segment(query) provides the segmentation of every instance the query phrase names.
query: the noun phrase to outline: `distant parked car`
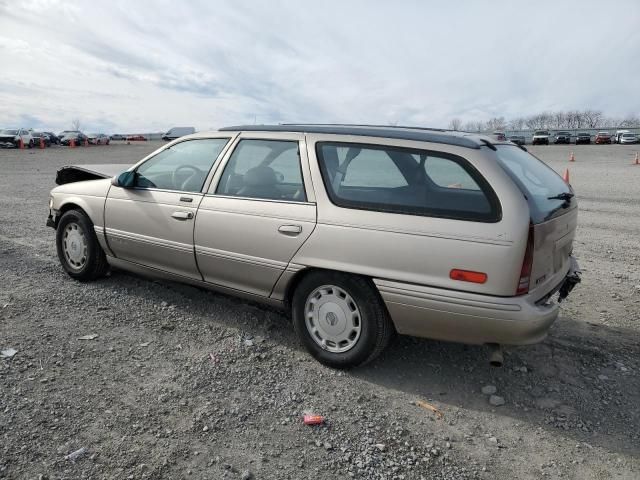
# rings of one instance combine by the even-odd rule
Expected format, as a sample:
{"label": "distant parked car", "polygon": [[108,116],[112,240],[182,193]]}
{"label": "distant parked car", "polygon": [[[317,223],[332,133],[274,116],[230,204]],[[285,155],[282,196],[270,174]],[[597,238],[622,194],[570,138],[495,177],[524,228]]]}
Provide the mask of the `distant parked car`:
{"label": "distant parked car", "polygon": [[612,140],[611,136],[609,132],[603,131],[597,133],[595,139],[595,144],[611,144]]}
{"label": "distant parked car", "polygon": [[113,134],[115,135],[111,135],[110,138],[113,141],[122,141],[126,140],[126,136],[125,135],[117,134]]}
{"label": "distant parked car", "polygon": [[508,140],[518,145],[525,145],[526,141],[525,136],[523,135],[511,135]]}
{"label": "distant parked car", "polygon": [[591,142],[591,137],[589,133],[583,132],[581,132],[576,135],[575,141],[576,145],[581,144],[590,144]]}
{"label": "distant parked car", "polygon": [[549,141],[550,135],[549,131],[545,130],[538,130],[540,131],[535,131],[533,137],[532,141],[532,145],[536,145],[540,144],[549,145]]}
{"label": "distant parked car", "polygon": [[83,145],[85,140],[87,140],[87,136],[79,131],[64,131],[59,135],[61,142],[61,144],[66,146],[70,145],[72,138],[77,146]]}
{"label": "distant parked car", "polygon": [[496,131],[497,132],[493,132],[491,136],[497,140],[500,141],[505,141],[507,140],[506,135],[504,132]]}
{"label": "distant parked car", "polygon": [[51,144],[59,145],[60,144],[60,140],[57,135],[56,135],[51,132],[42,132],[49,137],[50,143]]}
{"label": "distant parked car", "polygon": [[147,141],[147,138],[142,135],[130,135],[132,136],[127,136],[126,139],[128,141]]}
{"label": "distant parked car", "polygon": [[51,146],[51,141],[48,135],[47,135],[43,132],[31,132],[32,138],[33,136],[34,144],[35,146],[39,146],[40,141],[41,137],[42,139],[46,148]]}
{"label": "distant parked car", "polygon": [[618,143],[623,144],[634,144],[638,143],[638,136],[632,133],[623,133],[620,137],[620,139]]}
{"label": "distant parked car", "polygon": [[0,130],[0,146],[10,147],[13,146],[18,147],[21,138],[24,146],[30,148],[34,147],[34,140],[30,132],[26,129],[22,128],[23,129],[6,129]]}
{"label": "distant parked car", "polygon": [[560,131],[556,133],[554,141],[555,144],[570,144],[571,142],[571,136],[570,132],[564,131]]}
{"label": "distant parked car", "polygon": [[107,135],[100,133],[90,133],[92,134],[88,134],[88,142],[91,144],[99,145],[103,144],[108,145],[110,141],[110,139]]}
{"label": "distant parked car", "polygon": [[612,139],[613,142],[616,143],[622,143],[621,140],[622,135],[628,133],[632,133],[628,130],[617,130]]}
{"label": "distant parked car", "polygon": [[163,140],[168,141],[174,140],[183,136],[195,133],[195,127],[173,127],[165,133],[162,137]]}

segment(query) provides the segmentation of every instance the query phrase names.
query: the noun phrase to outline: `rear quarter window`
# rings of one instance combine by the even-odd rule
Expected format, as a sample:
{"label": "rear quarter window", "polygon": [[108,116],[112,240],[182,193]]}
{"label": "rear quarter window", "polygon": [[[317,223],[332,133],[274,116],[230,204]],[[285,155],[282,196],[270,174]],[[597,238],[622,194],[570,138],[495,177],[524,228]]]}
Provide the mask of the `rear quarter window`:
{"label": "rear quarter window", "polygon": [[340,207],[358,209],[484,222],[498,222],[501,217],[500,205],[494,191],[478,171],[467,161],[461,157],[444,152],[410,149],[396,147],[353,143],[319,142],[315,147],[325,187],[332,203]]}

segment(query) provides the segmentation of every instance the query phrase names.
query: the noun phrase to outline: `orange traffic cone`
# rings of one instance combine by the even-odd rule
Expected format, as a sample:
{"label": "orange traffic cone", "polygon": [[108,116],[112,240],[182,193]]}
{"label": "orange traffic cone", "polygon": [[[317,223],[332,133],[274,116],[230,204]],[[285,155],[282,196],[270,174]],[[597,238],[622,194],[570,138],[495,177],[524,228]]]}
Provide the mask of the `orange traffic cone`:
{"label": "orange traffic cone", "polygon": [[573,151],[570,152],[569,161],[571,162],[575,162],[575,157]]}
{"label": "orange traffic cone", "polygon": [[45,143],[43,138],[41,136],[39,139],[39,147],[40,149],[44,149],[45,147]]}
{"label": "orange traffic cone", "polygon": [[18,144],[19,148],[19,149],[23,149],[25,148],[24,146],[24,142],[20,136]]}
{"label": "orange traffic cone", "polygon": [[563,174],[563,179],[568,185],[570,182],[570,178],[569,169],[565,169],[564,176]]}
{"label": "orange traffic cone", "polygon": [[75,148],[76,144],[75,146],[75,139],[71,138],[73,139],[70,139],[69,147],[71,148]]}
{"label": "orange traffic cone", "polygon": [[635,156],[635,160],[634,165],[640,165],[640,161],[638,152],[636,152]]}

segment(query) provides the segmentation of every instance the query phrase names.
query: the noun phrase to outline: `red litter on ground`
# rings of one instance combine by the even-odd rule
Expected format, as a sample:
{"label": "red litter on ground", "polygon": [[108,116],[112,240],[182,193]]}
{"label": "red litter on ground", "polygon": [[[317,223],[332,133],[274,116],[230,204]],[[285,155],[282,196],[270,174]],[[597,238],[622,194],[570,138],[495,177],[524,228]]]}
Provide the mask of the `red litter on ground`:
{"label": "red litter on ground", "polygon": [[325,420],[323,416],[319,415],[304,415],[303,417],[303,421],[305,425],[318,425],[323,424]]}

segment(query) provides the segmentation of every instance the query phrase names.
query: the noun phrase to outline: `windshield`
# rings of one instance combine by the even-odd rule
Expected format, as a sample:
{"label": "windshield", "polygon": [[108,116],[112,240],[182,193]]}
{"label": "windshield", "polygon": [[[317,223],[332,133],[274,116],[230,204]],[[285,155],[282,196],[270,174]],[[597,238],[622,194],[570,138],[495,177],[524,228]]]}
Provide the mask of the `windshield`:
{"label": "windshield", "polygon": [[549,132],[547,131],[537,131],[536,130],[535,135],[549,135]]}
{"label": "windshield", "polygon": [[16,130],[1,130],[0,132],[1,134],[12,135],[17,135],[18,133],[18,131]]}
{"label": "windshield", "polygon": [[572,190],[556,172],[536,157],[515,146],[505,145],[496,145],[498,161],[503,168],[519,187],[529,204],[531,212],[531,219],[534,224],[541,223],[566,212],[570,207],[575,206],[575,201],[568,201],[564,199],[552,199],[548,198],[564,194],[573,194]]}

